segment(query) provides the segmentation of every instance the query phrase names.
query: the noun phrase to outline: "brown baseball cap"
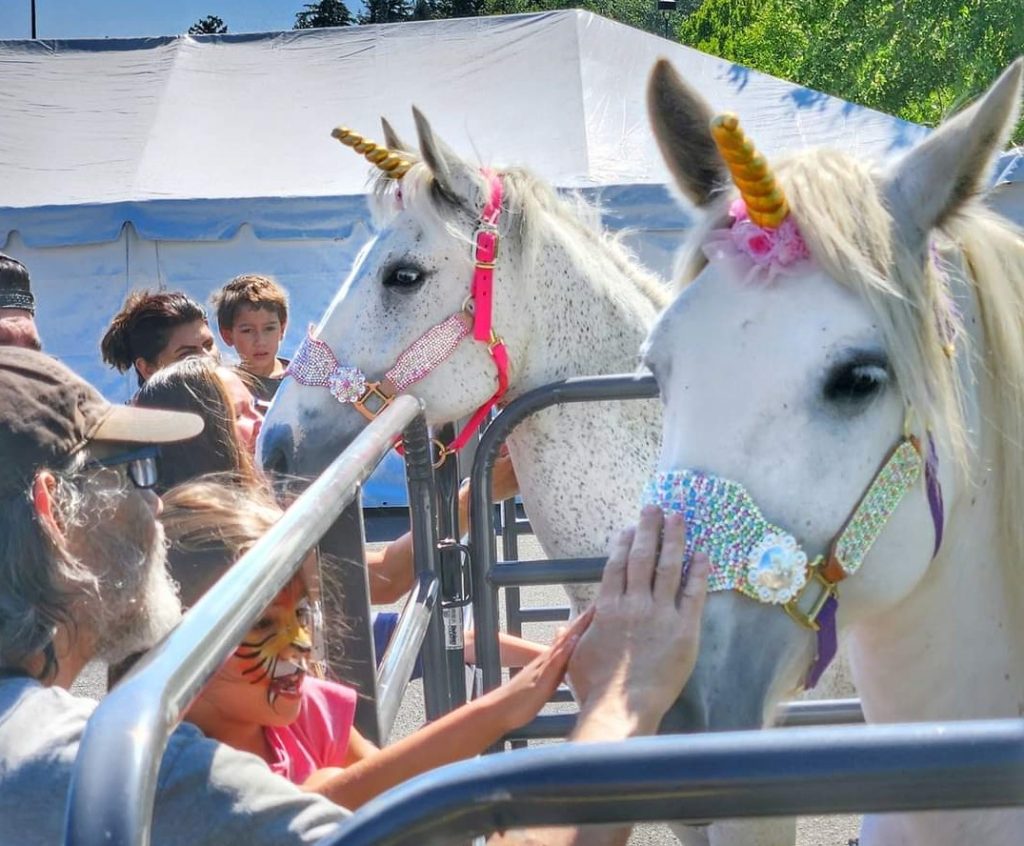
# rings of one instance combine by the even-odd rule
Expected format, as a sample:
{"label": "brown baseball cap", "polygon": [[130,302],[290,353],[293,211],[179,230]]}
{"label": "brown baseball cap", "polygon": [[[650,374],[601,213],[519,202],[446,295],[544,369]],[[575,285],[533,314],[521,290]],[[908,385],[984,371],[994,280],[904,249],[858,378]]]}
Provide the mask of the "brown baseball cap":
{"label": "brown baseball cap", "polygon": [[158,444],[186,440],[199,434],[203,428],[203,418],[189,413],[140,408],[109,403],[98,391],[56,359],[36,351],[14,347],[0,347],[0,500],[26,491],[35,473],[42,467],[58,468],[89,442],[98,441]]}

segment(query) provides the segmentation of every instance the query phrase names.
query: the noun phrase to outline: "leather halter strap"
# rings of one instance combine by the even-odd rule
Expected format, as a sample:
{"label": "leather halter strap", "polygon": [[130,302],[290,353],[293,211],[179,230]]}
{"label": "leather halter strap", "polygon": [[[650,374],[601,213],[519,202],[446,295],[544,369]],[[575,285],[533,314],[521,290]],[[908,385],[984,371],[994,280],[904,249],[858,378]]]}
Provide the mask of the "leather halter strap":
{"label": "leather halter strap", "polygon": [[495,262],[498,254],[500,213],[503,200],[503,185],[497,174],[486,168],[483,172],[488,184],[488,196],[473,238],[474,270],[470,293],[461,310],[430,328],[401,353],[382,379],[370,382],[358,368],[339,363],[329,345],[314,336],[312,326],[286,372],[302,385],[328,388],[339,402],[352,404],[367,420],[373,420],[402,392],[425,377],[452,354],[464,338],[471,334],[475,340],[486,344],[497,372],[497,388],[493,395],[476,410],[467,424],[450,444],[436,443],[438,450],[435,466],[440,466],[448,456],[460,451],[480,427],[507,391],[509,382],[510,359],[504,341],[496,333],[493,326],[493,287]]}

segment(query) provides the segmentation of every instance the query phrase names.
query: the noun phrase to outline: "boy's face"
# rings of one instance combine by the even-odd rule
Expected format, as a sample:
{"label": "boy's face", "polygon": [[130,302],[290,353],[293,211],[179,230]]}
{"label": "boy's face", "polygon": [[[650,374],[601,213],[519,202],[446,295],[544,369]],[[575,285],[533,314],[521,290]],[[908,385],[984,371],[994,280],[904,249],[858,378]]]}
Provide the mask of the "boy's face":
{"label": "boy's face", "polygon": [[285,327],[274,310],[243,305],[237,311],[234,324],[231,328],[221,328],[221,334],[225,342],[234,347],[246,369],[258,375],[270,375],[275,367],[278,349],[283,338]]}

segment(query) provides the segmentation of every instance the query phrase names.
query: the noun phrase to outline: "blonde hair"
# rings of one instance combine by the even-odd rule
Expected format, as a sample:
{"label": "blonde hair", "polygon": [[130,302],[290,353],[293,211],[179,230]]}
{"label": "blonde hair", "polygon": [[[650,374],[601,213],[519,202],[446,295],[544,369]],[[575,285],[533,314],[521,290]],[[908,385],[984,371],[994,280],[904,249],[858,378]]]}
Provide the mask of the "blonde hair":
{"label": "blonde hair", "polygon": [[279,520],[283,512],[267,490],[254,486],[243,487],[233,483],[230,477],[211,475],[176,487],[163,497],[164,509],[161,517],[168,545],[168,567],[172,577],[179,585],[183,605],[190,607],[243,555]]}

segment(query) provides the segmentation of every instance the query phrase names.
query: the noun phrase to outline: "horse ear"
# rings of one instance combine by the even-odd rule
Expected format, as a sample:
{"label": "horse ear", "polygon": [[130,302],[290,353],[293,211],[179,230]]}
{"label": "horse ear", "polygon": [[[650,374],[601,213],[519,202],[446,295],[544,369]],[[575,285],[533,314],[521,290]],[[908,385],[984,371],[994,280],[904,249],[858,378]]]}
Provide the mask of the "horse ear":
{"label": "horse ear", "polygon": [[711,108],[701,96],[684,82],[666,59],[659,59],[649,77],[647,89],[647,107],[654,134],[663,157],[680,190],[698,207],[706,206],[716,190],[729,181],[729,173],[709,131],[713,114]]}
{"label": "horse ear", "polygon": [[433,173],[438,188],[453,201],[466,208],[476,210],[482,203],[481,193],[476,176],[476,172],[434,134],[428,121],[417,108],[413,106],[413,113],[418,135],[420,151],[424,161]]}
{"label": "horse ear", "polygon": [[891,168],[884,178],[882,189],[892,215],[904,228],[907,237],[925,242],[929,232],[958,210],[963,204],[984,190],[992,171],[993,160],[1005,146],[1019,113],[1024,66],[1024,58],[1018,58],[975,103],[944,123]]}
{"label": "horse ear", "polygon": [[382,116],[381,119],[382,130],[385,144],[387,148],[394,151],[407,153],[414,152],[415,148],[400,138],[388,120]]}

